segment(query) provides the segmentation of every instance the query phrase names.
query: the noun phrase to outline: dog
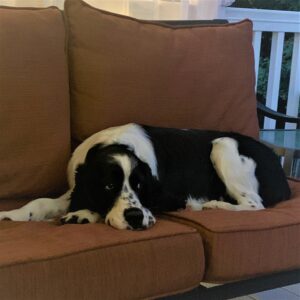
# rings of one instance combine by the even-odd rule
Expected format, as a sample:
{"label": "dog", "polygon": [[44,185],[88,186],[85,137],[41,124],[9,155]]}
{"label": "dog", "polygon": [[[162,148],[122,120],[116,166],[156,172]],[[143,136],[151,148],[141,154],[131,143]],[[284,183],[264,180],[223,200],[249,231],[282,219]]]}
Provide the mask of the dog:
{"label": "dog", "polygon": [[156,223],[155,214],[187,208],[198,210],[205,209],[221,209],[237,211],[249,210],[254,211],[263,209],[290,198],[290,190],[278,157],[270,148],[252,138],[233,132],[228,132],[163,128],[132,124],[109,128],[94,134],[76,148],[70,160],[67,170],[69,189],[66,193],[56,199],[44,198],[37,199],[18,209],[0,213],[0,220],[7,219],[18,221],[38,221],[50,219],[61,216],[61,224],[73,223],[71,224],[95,223],[102,219],[109,225],[117,229],[141,230],[149,228]]}

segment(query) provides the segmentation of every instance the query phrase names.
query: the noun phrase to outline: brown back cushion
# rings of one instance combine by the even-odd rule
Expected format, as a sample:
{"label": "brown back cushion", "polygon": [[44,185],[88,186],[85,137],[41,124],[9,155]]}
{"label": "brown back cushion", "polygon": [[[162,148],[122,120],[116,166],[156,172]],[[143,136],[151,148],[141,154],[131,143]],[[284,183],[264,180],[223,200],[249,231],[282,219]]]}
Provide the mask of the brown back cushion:
{"label": "brown back cushion", "polygon": [[65,50],[65,32],[62,16],[59,10],[55,8],[43,9],[16,9],[0,7],[0,138],[1,142],[0,151],[0,198],[33,197],[43,195],[60,190],[65,183],[66,167],[70,151],[68,79]]}
{"label": "brown back cushion", "polygon": [[80,140],[104,128],[129,122],[134,122],[151,125],[184,128],[194,128],[224,130],[232,130],[256,137],[258,132],[254,86],[254,73],[252,41],[252,23],[248,20],[236,24],[181,27],[172,27],[146,22],[96,9],[79,0],[66,0],[65,11],[68,26],[69,44],[69,62],[70,66],[72,131],[73,137]]}

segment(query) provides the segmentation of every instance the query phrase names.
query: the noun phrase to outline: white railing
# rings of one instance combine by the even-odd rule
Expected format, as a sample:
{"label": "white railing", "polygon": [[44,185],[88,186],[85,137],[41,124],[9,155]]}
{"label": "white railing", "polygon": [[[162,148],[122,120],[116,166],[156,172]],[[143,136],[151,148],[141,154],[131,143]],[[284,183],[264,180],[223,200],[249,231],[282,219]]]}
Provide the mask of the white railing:
{"label": "white railing", "polygon": [[[280,11],[272,10],[252,9],[232,8],[228,7],[224,9],[223,17],[231,22],[235,22],[247,18],[252,20],[254,33],[253,38],[253,44],[255,56],[255,66],[256,78],[258,78],[258,72],[261,44],[262,32],[272,32],[272,40],[270,58],[270,63],[266,99],[266,105],[276,111],[278,110],[278,105],[280,82],[280,78],[282,63],[282,58],[285,33],[294,33],[294,42],[289,86],[287,104],[287,109],[286,113],[292,116],[297,116],[299,107],[300,95],[300,12]],[[275,128],[275,121],[265,117],[264,126],[265,129],[271,129]],[[296,125],[292,124],[286,124],[286,128],[290,129],[295,128]]]}

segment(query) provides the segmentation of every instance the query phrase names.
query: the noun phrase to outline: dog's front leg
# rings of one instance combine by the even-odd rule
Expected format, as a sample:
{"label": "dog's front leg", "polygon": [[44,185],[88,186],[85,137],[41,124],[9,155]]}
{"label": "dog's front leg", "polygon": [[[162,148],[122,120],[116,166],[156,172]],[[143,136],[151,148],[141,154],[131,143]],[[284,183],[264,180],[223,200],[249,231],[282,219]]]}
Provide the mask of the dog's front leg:
{"label": "dog's front leg", "polygon": [[25,221],[41,221],[56,217],[61,215],[65,213],[68,209],[70,204],[70,200],[71,190],[66,192],[66,193],[59,197],[54,199],[50,198],[40,198],[32,201],[22,207],[21,208],[9,211],[4,211],[0,212],[0,220]]}
{"label": "dog's front leg", "polygon": [[100,219],[100,215],[98,213],[91,210],[88,201],[85,201],[84,196],[80,193],[78,191],[82,190],[76,186],[71,196],[71,201],[68,213],[67,213],[63,216],[62,216],[60,220],[62,224],[78,224],[95,223]]}
{"label": "dog's front leg", "polygon": [[[100,219],[100,215],[96,212],[94,212],[91,205],[88,197],[88,193],[86,193],[85,188],[83,184],[76,184],[72,193],[70,197],[71,201],[68,212],[63,216],[62,216],[60,220],[62,224],[77,224],[96,223]],[[77,181],[81,173],[82,168],[77,171],[76,177]]]}

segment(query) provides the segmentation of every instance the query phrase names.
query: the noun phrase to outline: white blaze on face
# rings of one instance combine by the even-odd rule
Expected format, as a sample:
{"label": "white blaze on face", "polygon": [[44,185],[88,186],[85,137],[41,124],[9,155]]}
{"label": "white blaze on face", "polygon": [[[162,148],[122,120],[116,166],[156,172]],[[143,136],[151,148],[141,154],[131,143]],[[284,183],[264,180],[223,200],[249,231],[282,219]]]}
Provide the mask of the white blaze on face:
{"label": "white blaze on face", "polygon": [[152,226],[155,222],[155,218],[148,209],[143,207],[140,202],[134,190],[130,187],[129,179],[133,169],[136,167],[137,163],[134,159],[131,158],[127,155],[118,154],[113,156],[113,160],[117,162],[123,170],[124,176],[123,184],[121,192],[119,196],[116,200],[114,205],[105,218],[105,222],[115,228],[120,229],[127,229],[131,227],[125,219],[124,214],[124,210],[131,208],[139,208],[143,213],[143,226],[146,228]]}

